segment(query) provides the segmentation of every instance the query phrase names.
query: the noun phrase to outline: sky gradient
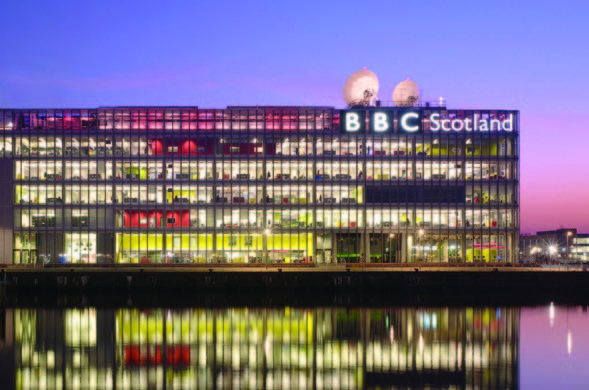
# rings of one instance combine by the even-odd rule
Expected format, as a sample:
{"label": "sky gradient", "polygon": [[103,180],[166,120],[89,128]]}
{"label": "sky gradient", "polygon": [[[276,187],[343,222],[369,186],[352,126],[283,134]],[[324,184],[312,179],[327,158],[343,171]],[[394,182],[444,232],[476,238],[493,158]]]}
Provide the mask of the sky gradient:
{"label": "sky gradient", "polygon": [[589,99],[589,46],[586,42],[589,2],[573,1],[549,2],[517,1],[474,2],[470,1],[365,2],[351,1],[329,2],[313,1],[187,2],[112,1],[6,2],[0,27],[0,108],[85,107],[124,105],[192,105],[217,108],[229,105],[328,105],[343,108],[342,88],[348,75],[365,66],[376,73],[380,81],[379,99],[389,101],[395,84],[409,76],[419,84],[425,101],[445,97],[449,108],[497,108],[521,110],[521,229],[523,233],[571,226],[589,234],[589,150],[589,127],[585,118]]}

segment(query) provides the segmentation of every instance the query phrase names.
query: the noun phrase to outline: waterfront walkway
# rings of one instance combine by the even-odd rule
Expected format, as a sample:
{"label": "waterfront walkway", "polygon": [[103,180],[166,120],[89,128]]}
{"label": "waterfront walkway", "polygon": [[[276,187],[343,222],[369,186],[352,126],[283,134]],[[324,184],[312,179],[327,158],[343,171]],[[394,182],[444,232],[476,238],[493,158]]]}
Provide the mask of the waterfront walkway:
{"label": "waterfront walkway", "polygon": [[581,265],[572,265],[534,266],[499,263],[391,263],[362,264],[358,263],[342,264],[317,264],[313,263],[303,264],[191,264],[71,264],[7,265],[0,266],[9,273],[32,273],[75,272],[96,273],[111,272],[115,273],[124,272],[176,273],[181,272],[248,272],[252,273],[261,272],[302,272],[306,273],[341,272],[413,272],[418,271],[441,272],[522,272],[587,271],[589,267]]}

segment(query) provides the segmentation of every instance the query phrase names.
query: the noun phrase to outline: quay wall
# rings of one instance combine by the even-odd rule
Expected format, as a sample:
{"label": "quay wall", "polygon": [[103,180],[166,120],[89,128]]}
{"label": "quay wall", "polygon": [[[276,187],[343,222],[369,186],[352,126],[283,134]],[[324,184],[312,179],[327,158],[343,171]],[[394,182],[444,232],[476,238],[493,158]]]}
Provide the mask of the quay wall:
{"label": "quay wall", "polygon": [[95,293],[123,291],[150,292],[182,291],[207,292],[262,292],[311,294],[321,292],[341,292],[345,293],[368,292],[417,291],[438,293],[470,294],[474,293],[503,294],[507,292],[521,294],[537,294],[555,291],[589,295],[589,273],[582,270],[547,270],[539,268],[518,268],[496,267],[475,268],[419,267],[376,268],[368,267],[334,267],[330,268],[300,267],[261,267],[254,269],[249,268],[203,267],[199,268],[187,267],[162,268],[144,267],[120,267],[109,269],[86,267],[63,267],[31,269],[9,268],[2,270],[7,295],[33,291],[70,292],[83,291]]}

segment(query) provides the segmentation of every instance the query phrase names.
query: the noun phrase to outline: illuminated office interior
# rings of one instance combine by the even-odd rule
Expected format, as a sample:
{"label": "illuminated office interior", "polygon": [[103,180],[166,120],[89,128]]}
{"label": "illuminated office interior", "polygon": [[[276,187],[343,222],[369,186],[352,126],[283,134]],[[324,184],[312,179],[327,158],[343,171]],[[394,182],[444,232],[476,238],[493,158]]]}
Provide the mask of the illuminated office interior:
{"label": "illuminated office interior", "polygon": [[[59,263],[314,263],[515,262],[519,253],[519,129],[512,132],[433,132],[426,128],[421,133],[351,134],[341,132],[340,110],[329,107],[228,107],[224,109],[203,109],[195,107],[118,107],[80,110],[0,110],[0,162],[4,187],[11,190],[0,196],[3,223],[4,261],[20,264]],[[439,109],[440,115],[454,118],[476,115],[490,117],[505,115],[500,111]]]}

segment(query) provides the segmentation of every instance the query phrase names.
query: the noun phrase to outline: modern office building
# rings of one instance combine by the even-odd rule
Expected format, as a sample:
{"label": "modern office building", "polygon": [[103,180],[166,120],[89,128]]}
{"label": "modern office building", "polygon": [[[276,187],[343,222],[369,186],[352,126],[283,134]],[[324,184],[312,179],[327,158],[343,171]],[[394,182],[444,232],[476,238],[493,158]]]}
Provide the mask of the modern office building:
{"label": "modern office building", "polygon": [[522,260],[537,260],[544,261],[561,258],[562,259],[568,258],[570,254],[570,246],[577,235],[577,228],[560,228],[552,231],[540,231],[535,234],[522,234],[520,238],[520,256]]}
{"label": "modern office building", "polygon": [[0,157],[2,191],[0,195],[1,261],[21,264],[40,262],[102,263],[232,262],[241,263],[314,261],[319,262],[515,262],[519,254],[519,112],[506,110],[448,110],[444,105],[423,103],[410,107],[356,107],[342,110],[329,107],[228,107],[220,110],[191,107],[120,107],[89,109],[0,109]]}

